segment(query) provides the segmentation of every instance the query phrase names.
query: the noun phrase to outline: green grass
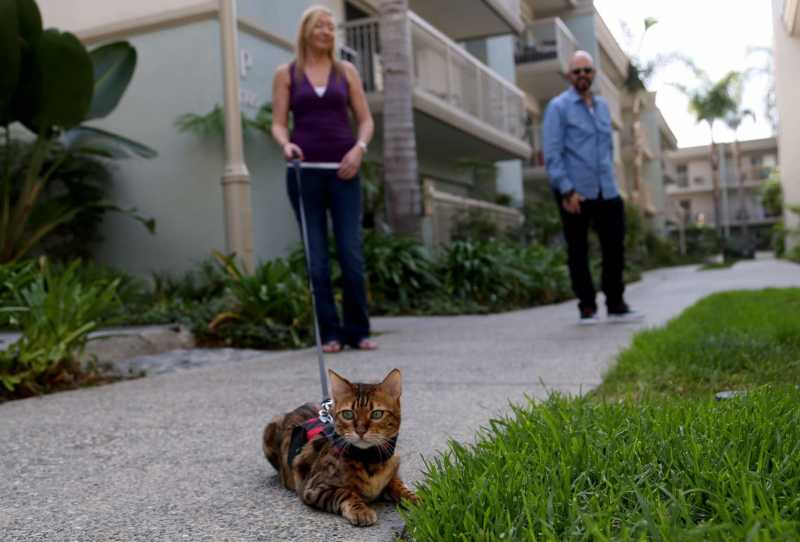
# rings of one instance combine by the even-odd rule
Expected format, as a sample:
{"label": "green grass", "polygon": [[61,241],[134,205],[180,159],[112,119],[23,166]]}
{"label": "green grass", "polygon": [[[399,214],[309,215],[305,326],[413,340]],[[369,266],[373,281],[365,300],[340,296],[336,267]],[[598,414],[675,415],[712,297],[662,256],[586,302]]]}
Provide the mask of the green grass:
{"label": "green grass", "polygon": [[[418,491],[423,503],[404,511],[409,539],[418,541],[600,540],[751,540],[755,541],[800,540],[800,371],[800,289],[773,289],[756,292],[734,292],[714,295],[699,302],[662,329],[640,332],[596,393],[576,399],[553,396],[545,402],[513,407],[511,415],[481,430],[474,447],[451,443],[448,451],[427,464],[427,479]],[[715,401],[713,392],[724,389],[748,389],[747,393],[728,400]]]}
{"label": "green grass", "polygon": [[663,328],[641,332],[634,337],[632,346],[620,355],[616,366],[609,371],[596,393],[604,397],[639,396],[656,394],[685,396],[710,393],[730,389],[743,389],[770,383],[800,383],[800,289],[768,289],[759,291],[726,292],[706,297]]}
{"label": "green grass", "polygon": [[473,449],[452,444],[450,453],[429,464],[427,483],[419,491],[423,504],[406,512],[407,531],[416,541],[594,540],[796,540],[800,535],[800,413],[797,389],[760,390],[743,398],[719,402],[709,399],[613,403],[553,397],[544,404],[515,408],[512,419],[494,421]]}

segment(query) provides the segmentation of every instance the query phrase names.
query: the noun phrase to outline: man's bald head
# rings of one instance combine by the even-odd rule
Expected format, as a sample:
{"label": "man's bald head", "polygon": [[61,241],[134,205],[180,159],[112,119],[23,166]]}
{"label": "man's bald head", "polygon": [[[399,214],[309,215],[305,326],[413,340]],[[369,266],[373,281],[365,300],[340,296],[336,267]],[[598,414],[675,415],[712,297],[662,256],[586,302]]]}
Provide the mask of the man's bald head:
{"label": "man's bald head", "polygon": [[587,95],[591,88],[595,74],[593,58],[587,51],[579,50],[574,53],[570,61],[569,70],[567,76],[569,80],[578,93],[582,95]]}
{"label": "man's bald head", "polygon": [[594,61],[592,56],[586,51],[582,50],[578,50],[573,54],[569,64],[570,71],[574,68],[587,66],[594,67]]}

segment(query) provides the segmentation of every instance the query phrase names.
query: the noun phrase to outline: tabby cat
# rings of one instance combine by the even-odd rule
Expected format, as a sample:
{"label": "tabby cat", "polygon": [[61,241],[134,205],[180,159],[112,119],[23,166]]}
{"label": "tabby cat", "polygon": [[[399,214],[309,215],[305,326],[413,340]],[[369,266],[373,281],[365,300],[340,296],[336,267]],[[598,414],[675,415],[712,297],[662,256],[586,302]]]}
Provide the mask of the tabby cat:
{"label": "tabby cat", "polygon": [[333,421],[326,423],[319,420],[320,405],[306,404],[285,415],[276,416],[265,428],[263,436],[263,448],[266,458],[278,472],[284,487],[297,492],[303,502],[313,507],[342,515],[354,525],[365,526],[374,524],[377,519],[376,512],[366,504],[381,497],[399,503],[402,499],[417,503],[417,497],[398,477],[399,459],[394,453],[400,422],[401,372],[394,368],[380,384],[353,384],[329,369],[333,404],[330,411]]}

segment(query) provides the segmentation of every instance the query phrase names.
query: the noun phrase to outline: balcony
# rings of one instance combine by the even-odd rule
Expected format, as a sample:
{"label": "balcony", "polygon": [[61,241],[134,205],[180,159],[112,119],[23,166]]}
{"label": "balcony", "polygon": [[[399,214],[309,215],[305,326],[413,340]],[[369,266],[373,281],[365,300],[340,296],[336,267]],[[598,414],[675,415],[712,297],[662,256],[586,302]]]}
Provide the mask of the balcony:
{"label": "balcony", "polygon": [[[532,151],[525,139],[525,96],[521,90],[498,75],[450,39],[414,13],[409,11],[412,44],[413,96],[418,147],[436,148],[446,155],[493,161],[512,159],[527,159]],[[361,73],[370,105],[378,123],[382,121],[383,101],[383,87],[378,18],[356,20],[343,25],[345,49]]]}
{"label": "balcony", "polygon": [[521,17],[520,0],[463,0],[453,1],[409,0],[409,6],[410,10],[454,40],[465,40],[507,34],[518,34],[525,29]]}
{"label": "balcony", "polygon": [[544,101],[557,95],[567,88],[567,83],[564,77],[568,70],[571,57],[578,49],[577,41],[561,19],[556,17],[534,21],[518,40],[515,58],[517,66],[517,80],[520,87]]}
{"label": "balcony", "polygon": [[[524,24],[521,15],[522,11],[519,0],[409,0],[409,9],[451,38],[459,41],[508,34],[518,34],[524,30]],[[365,0],[377,13],[379,0]]]}

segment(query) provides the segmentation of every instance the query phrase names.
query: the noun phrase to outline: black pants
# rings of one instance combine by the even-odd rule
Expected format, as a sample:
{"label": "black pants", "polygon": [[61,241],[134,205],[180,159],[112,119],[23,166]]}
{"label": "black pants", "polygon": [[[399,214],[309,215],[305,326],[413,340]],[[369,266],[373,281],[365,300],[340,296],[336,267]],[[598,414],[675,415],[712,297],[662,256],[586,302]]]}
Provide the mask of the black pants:
{"label": "black pants", "polygon": [[568,250],[568,264],[573,291],[578,299],[580,309],[597,309],[596,292],[590,271],[588,233],[590,228],[594,229],[598,236],[600,242],[602,258],[602,290],[605,295],[607,308],[613,311],[620,309],[623,305],[624,282],[623,278],[624,260],[625,216],[622,198],[586,200],[581,203],[581,214],[570,214],[563,209],[561,193],[555,192]]}
{"label": "black pants", "polygon": [[[324,343],[335,340],[355,347],[363,339],[370,336],[370,324],[368,315],[361,231],[361,186],[359,177],[346,181],[338,178],[336,170],[303,168],[302,173],[302,193],[306,219],[311,263],[310,273],[313,284],[321,338]],[[342,324],[337,312],[331,279],[328,244],[328,216],[330,212],[336,246],[336,252],[342,272],[343,297]],[[287,173],[287,191],[299,223],[299,200],[295,172],[291,167]]]}

